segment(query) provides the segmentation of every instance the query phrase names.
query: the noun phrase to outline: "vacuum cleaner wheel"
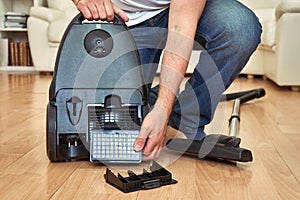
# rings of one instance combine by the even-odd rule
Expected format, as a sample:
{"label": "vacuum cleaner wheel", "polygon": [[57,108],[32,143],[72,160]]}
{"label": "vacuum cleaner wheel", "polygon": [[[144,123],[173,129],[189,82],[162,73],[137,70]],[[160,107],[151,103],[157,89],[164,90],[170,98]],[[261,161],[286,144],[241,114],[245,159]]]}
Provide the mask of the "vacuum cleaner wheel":
{"label": "vacuum cleaner wheel", "polygon": [[47,111],[46,118],[47,116],[46,131],[46,137],[47,153],[49,160],[51,160],[52,162],[59,161],[57,160],[56,151],[56,129],[57,123],[56,125],[57,113],[56,108],[53,104],[49,103],[48,103],[47,107]]}

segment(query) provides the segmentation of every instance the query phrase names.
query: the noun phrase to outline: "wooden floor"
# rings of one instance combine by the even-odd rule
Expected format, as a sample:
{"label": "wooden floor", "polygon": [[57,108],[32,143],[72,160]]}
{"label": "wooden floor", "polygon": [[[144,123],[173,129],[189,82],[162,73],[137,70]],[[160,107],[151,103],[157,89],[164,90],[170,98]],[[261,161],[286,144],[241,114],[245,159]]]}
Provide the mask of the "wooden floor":
{"label": "wooden floor", "polygon": [[[87,161],[76,162],[50,163],[46,155],[45,132],[45,123],[46,119],[45,108],[48,101],[48,88],[52,77],[47,75],[25,74],[16,74],[0,73],[0,195],[0,199],[10,200],[15,199],[164,199],[286,199],[300,199],[300,92],[291,92],[287,89],[278,87],[268,80],[238,78],[228,90],[232,92],[262,87],[266,89],[267,95],[263,98],[252,101],[242,106],[241,117],[240,137],[242,138],[242,147],[251,149],[255,160],[250,163],[241,163],[234,165],[203,160],[182,156],[164,150],[161,158],[157,160],[170,171],[179,183],[150,190],[141,191],[125,194],[104,182],[103,176],[105,172],[106,166],[92,164]],[[221,104],[218,109],[218,113],[212,125],[208,127],[208,131],[216,133],[222,130],[226,134],[228,124],[227,119],[231,112],[231,102]],[[150,163],[144,163],[140,166],[132,167],[138,172],[143,167],[148,168]],[[110,166],[114,172],[121,170]],[[169,129],[169,134],[175,131]]]}

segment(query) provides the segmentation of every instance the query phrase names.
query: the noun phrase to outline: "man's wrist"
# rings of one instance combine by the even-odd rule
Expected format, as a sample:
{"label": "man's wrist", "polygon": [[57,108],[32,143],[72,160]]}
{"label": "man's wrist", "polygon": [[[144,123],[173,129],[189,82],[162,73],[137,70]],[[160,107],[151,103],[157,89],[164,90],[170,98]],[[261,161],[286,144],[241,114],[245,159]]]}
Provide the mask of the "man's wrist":
{"label": "man's wrist", "polygon": [[166,87],[162,85],[160,85],[159,88],[159,92],[158,97],[154,106],[159,107],[157,108],[163,109],[167,116],[169,116],[172,110],[176,94],[174,93]]}

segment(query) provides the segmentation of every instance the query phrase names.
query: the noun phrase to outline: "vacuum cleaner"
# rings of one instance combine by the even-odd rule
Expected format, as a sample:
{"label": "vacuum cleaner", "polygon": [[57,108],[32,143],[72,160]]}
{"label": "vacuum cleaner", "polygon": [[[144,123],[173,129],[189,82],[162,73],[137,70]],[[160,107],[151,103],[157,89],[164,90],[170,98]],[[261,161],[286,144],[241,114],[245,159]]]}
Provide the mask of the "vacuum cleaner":
{"label": "vacuum cleaner", "polygon": [[[139,132],[141,124],[149,109],[146,86],[143,77],[140,58],[132,36],[127,27],[120,17],[116,15],[113,23],[98,21],[89,22],[85,20],[81,12],[71,22],[66,30],[58,51],[53,77],[49,91],[49,101],[47,107],[46,132],[47,154],[50,161],[65,161],[88,160],[92,162],[113,163],[139,163],[142,159],[142,153],[133,151],[133,144]],[[230,120],[231,124],[229,136],[223,135],[208,135],[201,141],[173,138],[167,142],[167,147],[170,149],[203,158],[214,158],[224,160],[247,162],[252,161],[252,155],[250,150],[240,148],[240,138],[236,138],[238,129],[240,104],[255,98],[263,97],[265,93],[264,89],[260,89],[226,95],[222,95],[225,100],[235,99],[233,113]]]}
{"label": "vacuum cleaner", "polygon": [[49,91],[49,101],[47,107],[46,138],[48,158],[52,161],[88,160],[92,162],[115,163],[139,163],[142,159],[142,153],[133,151],[133,143],[138,134],[143,119],[149,108],[147,101],[147,90],[143,78],[140,59],[135,43],[127,27],[120,17],[116,15],[113,23],[100,21],[91,22],[84,19],[83,15],[80,13],[71,21],[64,34],[58,52],[53,77]]}

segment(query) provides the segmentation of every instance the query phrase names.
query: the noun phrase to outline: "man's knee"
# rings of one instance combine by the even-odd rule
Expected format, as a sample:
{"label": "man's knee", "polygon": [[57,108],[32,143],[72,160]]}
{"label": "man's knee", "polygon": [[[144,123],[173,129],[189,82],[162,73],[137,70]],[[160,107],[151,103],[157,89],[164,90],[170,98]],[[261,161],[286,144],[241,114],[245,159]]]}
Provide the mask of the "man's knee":
{"label": "man's knee", "polygon": [[227,29],[230,33],[233,42],[239,52],[250,52],[252,53],[257,47],[260,42],[261,34],[262,32],[261,25],[258,19],[252,11],[247,8],[244,8],[231,14],[230,19],[227,20]]}

